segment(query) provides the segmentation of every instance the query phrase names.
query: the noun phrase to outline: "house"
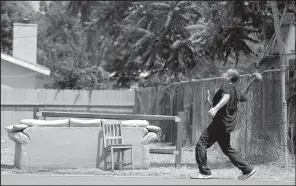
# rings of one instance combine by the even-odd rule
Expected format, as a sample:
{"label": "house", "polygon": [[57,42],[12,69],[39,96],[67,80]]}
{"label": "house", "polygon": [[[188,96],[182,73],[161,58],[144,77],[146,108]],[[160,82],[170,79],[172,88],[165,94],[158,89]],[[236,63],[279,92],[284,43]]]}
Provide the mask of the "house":
{"label": "house", "polygon": [[13,23],[13,56],[1,52],[1,89],[5,87],[18,88],[43,88],[44,82],[42,76],[49,76],[51,71],[47,68],[38,64],[37,63],[37,24],[19,23]]}

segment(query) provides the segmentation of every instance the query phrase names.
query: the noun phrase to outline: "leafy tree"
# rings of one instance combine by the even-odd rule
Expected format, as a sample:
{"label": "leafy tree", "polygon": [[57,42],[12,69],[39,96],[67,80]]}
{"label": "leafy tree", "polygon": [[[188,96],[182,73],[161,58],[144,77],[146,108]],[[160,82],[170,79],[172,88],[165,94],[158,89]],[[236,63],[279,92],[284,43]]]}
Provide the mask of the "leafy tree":
{"label": "leafy tree", "polygon": [[49,83],[47,83],[46,88],[66,89],[100,89],[103,81],[107,76],[105,71],[100,67],[90,62],[88,58],[89,54],[87,51],[87,36],[81,28],[81,23],[79,19],[75,17],[68,17],[68,2],[54,1],[47,4],[42,8],[44,10],[40,16],[38,31],[38,54],[39,62],[52,70],[51,76],[47,79]]}
{"label": "leafy tree", "polygon": [[[82,26],[83,30],[90,21],[91,14],[98,2],[96,1],[70,1],[68,5],[68,11],[69,15],[74,16],[78,16],[80,13],[80,18],[81,28]],[[96,61],[96,57],[95,53],[94,44],[93,40],[96,33],[96,29],[85,29],[87,36],[87,50],[89,54],[89,60],[92,61],[93,64],[97,63]]]}
{"label": "leafy tree", "polygon": [[13,23],[20,22],[25,18],[26,18],[30,19],[33,24],[37,21],[36,13],[34,9],[30,6],[29,2],[23,1],[1,1],[1,52],[4,52],[8,54],[12,54]]}
{"label": "leafy tree", "polygon": [[104,1],[106,2],[101,2],[100,6],[95,9],[93,13],[92,18],[91,24],[87,25],[90,27],[96,27],[98,36],[96,45],[101,66],[106,70],[111,73],[116,72],[110,80],[117,79],[117,87],[129,87],[129,82],[135,78],[134,73],[135,69],[131,66],[127,67],[124,67],[126,56],[128,55],[131,48],[131,44],[129,41],[123,42],[121,33],[122,29],[120,26],[124,20],[124,18],[128,15],[132,8],[132,1]]}
{"label": "leafy tree", "polygon": [[[170,1],[158,2],[147,2],[135,2],[134,5],[129,14],[125,19],[125,23],[123,27],[126,34],[122,38],[122,42],[132,42],[133,44],[124,66],[129,67],[133,64],[139,67],[135,72],[137,74],[146,70],[157,73],[174,73],[177,78],[179,73],[185,73],[186,69],[194,67],[196,63],[194,54],[194,50],[191,45],[191,43],[194,39],[184,27],[197,22],[200,17],[198,2],[181,1],[181,2]],[[137,59],[140,55],[140,60]]]}
{"label": "leafy tree", "polygon": [[[265,43],[271,38],[274,32],[273,30],[271,9],[267,2],[260,1],[235,1],[215,2],[211,1],[195,2],[184,1],[178,2],[167,1],[161,2],[146,1],[144,2],[134,2],[129,14],[123,23],[122,28],[126,35],[120,36],[118,40],[125,52],[119,49],[125,55],[116,59],[115,63],[118,68],[114,68],[119,78],[131,76],[130,78],[123,78],[127,81],[137,79],[142,71],[148,71],[151,76],[156,73],[165,78],[173,74],[177,81],[180,76],[187,76],[192,72],[201,73],[207,67],[211,68],[214,73],[219,71],[218,67],[213,63],[217,60],[223,62],[223,66],[229,61],[234,61],[237,63],[242,55],[249,58],[259,54],[253,52],[252,44]],[[278,5],[281,11],[287,6],[293,9],[295,2],[287,1]],[[133,69],[129,71],[126,69]]]}
{"label": "leafy tree", "polygon": [[7,6],[5,1],[1,1],[1,52],[9,53],[10,54],[12,50],[12,32],[11,19],[9,18],[5,9]]}
{"label": "leafy tree", "polygon": [[58,56],[59,52],[56,50],[51,51],[50,60],[52,63],[48,64],[53,74],[50,77],[49,82],[46,86],[46,88],[63,89],[86,89],[90,90],[102,88],[102,82],[108,78],[109,74],[100,67],[92,64],[88,59],[88,55],[85,51],[87,47],[85,37],[81,31],[79,33],[79,27],[80,26],[76,25],[71,29],[75,29],[74,37],[70,35],[66,38],[68,42],[66,45],[68,50],[66,51],[67,55],[62,58]]}
{"label": "leafy tree", "polygon": [[40,13],[44,13],[47,12],[48,8],[47,2],[45,1],[40,1],[39,4],[39,11]]}
{"label": "leafy tree", "polygon": [[[146,1],[142,2],[136,1],[53,1],[46,3],[42,1],[40,5],[40,11],[37,15],[38,21],[38,62],[53,69],[60,68],[59,74],[69,74],[69,78],[75,76],[69,72],[82,72],[81,69],[100,66],[113,75],[113,79],[117,80],[117,87],[129,87],[131,81],[142,81],[147,85],[151,84],[152,79],[156,79],[159,83],[183,80],[187,78],[198,78],[203,76],[202,74],[208,73],[207,68],[213,73],[219,72],[219,67],[215,65],[217,61],[224,63],[228,61],[237,61],[239,56],[254,56],[251,44],[268,40],[274,35],[271,7],[265,1],[230,1],[226,2],[204,1]],[[11,17],[15,14],[8,13],[7,9],[14,9],[9,2],[1,1],[1,15],[1,46],[9,46],[11,40],[12,28],[8,27],[12,24]],[[87,60],[83,58],[80,63],[86,63],[85,67],[78,65],[73,58],[73,48],[78,47],[84,38],[86,43],[80,47],[80,55],[87,56]],[[291,1],[278,2],[280,13],[285,9],[295,11],[295,3]],[[75,84],[70,86],[70,79],[66,79],[68,86],[58,83],[53,86],[63,87],[80,87]],[[150,75],[144,79],[140,77],[141,72],[145,72]],[[67,63],[71,71],[67,71]],[[56,75],[57,80],[62,78]],[[37,16],[33,14],[33,20]],[[69,38],[72,44],[70,48]]]}

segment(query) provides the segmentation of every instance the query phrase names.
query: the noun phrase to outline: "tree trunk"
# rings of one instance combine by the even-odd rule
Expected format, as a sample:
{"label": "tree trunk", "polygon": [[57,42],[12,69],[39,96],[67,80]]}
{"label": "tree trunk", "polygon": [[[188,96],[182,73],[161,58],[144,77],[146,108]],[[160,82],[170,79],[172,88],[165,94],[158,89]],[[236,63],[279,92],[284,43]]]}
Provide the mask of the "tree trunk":
{"label": "tree trunk", "polygon": [[[90,61],[92,65],[98,65],[95,60],[96,60],[96,57],[94,45],[94,39],[96,32],[93,28],[91,28],[86,32],[87,36],[87,45],[88,59]],[[82,28],[85,28],[86,26],[85,22],[89,22],[90,24],[90,18],[92,2],[84,1],[83,0],[80,8],[81,18],[80,22],[81,21]]]}
{"label": "tree trunk", "polygon": [[93,43],[95,36],[96,32],[93,30],[88,30],[87,33],[87,51],[89,54],[88,58],[92,65],[100,65],[100,62],[96,62],[96,56],[94,42]]}
{"label": "tree trunk", "polygon": [[285,154],[285,162],[286,168],[288,165],[288,156],[287,135],[287,112],[286,91],[285,85],[286,83],[286,77],[285,73],[286,65],[286,58],[284,44],[281,32],[280,25],[279,17],[280,15],[277,4],[277,1],[270,1],[270,3],[272,10],[274,23],[274,27],[277,41],[277,45],[279,49],[281,64],[281,70],[282,68],[281,75],[281,91],[282,111],[282,120],[281,143],[283,150]]}

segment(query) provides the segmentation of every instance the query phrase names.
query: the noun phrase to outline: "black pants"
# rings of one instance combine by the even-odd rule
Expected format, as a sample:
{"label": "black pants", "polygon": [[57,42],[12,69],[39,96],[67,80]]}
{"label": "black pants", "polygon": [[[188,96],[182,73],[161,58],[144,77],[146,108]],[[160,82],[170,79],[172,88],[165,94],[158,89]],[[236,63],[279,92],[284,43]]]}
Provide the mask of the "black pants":
{"label": "black pants", "polygon": [[207,165],[207,149],[211,147],[214,143],[218,142],[219,145],[223,152],[230,160],[234,166],[235,166],[243,172],[243,174],[247,174],[251,172],[253,168],[245,163],[238,153],[231,147],[230,142],[230,133],[228,132],[222,127],[222,123],[216,124],[218,123],[211,123],[205,130],[202,134],[200,138],[197,143],[195,151],[196,161],[197,162],[200,173],[206,175],[211,175],[211,172]]}

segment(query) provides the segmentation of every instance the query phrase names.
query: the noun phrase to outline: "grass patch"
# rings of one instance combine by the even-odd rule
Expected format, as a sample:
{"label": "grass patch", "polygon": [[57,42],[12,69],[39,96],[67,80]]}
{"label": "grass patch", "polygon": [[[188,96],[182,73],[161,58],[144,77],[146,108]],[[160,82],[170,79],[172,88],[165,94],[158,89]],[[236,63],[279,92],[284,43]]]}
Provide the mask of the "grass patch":
{"label": "grass patch", "polygon": [[[105,171],[98,169],[36,169],[38,168],[20,169],[14,168],[13,164],[14,154],[14,142],[6,137],[1,136],[1,173],[28,174],[35,174],[50,175],[54,174],[59,175],[93,175],[116,176],[114,175],[123,176],[148,176],[170,178],[188,179],[190,174],[195,174],[198,172],[195,161],[194,148],[185,148],[183,152],[182,161],[182,166],[179,170],[174,168],[174,163],[175,159],[174,155],[168,155],[150,154],[151,164],[150,169],[132,170],[116,170],[113,172]],[[249,179],[256,180],[287,181],[295,181],[295,163],[291,163],[291,167],[287,168],[282,168],[282,160],[275,162],[267,162],[262,158],[257,158],[249,159],[248,162],[256,168],[257,172],[258,173]],[[209,166],[212,170],[213,176],[219,178],[224,178],[237,179],[241,172],[230,163],[227,157],[223,156],[217,156],[217,152],[210,149],[208,153],[208,158]],[[155,148],[160,144],[154,144],[150,146]],[[166,144],[165,148],[174,148]]]}

